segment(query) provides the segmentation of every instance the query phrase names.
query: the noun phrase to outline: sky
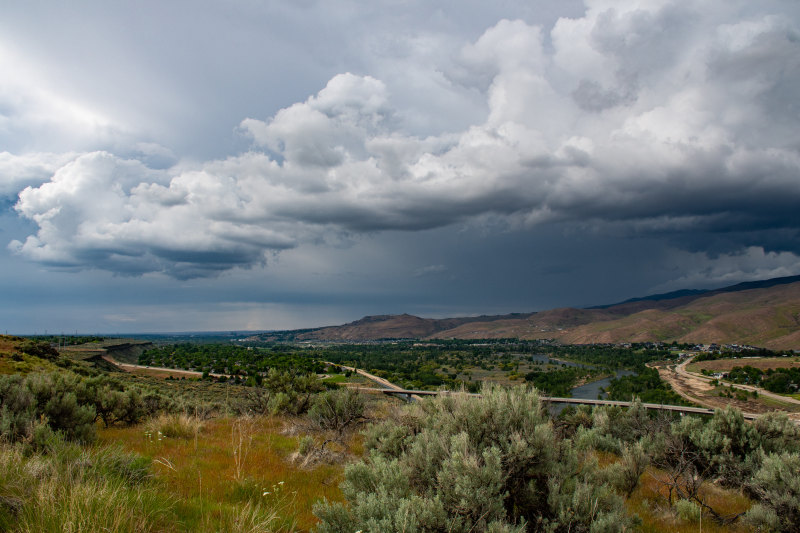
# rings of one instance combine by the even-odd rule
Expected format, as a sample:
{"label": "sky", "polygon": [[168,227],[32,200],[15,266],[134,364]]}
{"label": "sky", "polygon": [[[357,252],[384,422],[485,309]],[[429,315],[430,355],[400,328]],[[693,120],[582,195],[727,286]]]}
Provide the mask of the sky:
{"label": "sky", "polygon": [[800,274],[800,4],[794,0],[501,0],[354,0],[84,2],[5,2],[0,29],[0,330],[10,333],[111,333],[287,329],[339,324],[374,314],[408,313],[429,317],[499,314],[595,305],[684,288],[714,288],[745,281]]}

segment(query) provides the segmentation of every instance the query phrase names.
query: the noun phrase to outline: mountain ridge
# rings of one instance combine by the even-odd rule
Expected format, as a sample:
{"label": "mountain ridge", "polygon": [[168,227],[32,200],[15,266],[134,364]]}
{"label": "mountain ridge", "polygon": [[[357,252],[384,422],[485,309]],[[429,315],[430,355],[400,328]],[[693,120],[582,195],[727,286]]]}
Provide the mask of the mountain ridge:
{"label": "mountain ridge", "polygon": [[740,283],[712,290],[683,290],[631,299],[619,303],[585,308],[559,308],[529,313],[433,319],[408,314],[367,316],[343,325],[259,335],[262,340],[282,338],[300,341],[372,341],[392,339],[492,338],[551,339],[569,344],[665,341],[750,344],[778,349],[800,349],[800,275]]}
{"label": "mountain ridge", "polygon": [[613,304],[607,304],[588,307],[585,309],[604,309],[631,303],[646,301],[657,301],[668,300],[686,297],[698,297],[709,296],[715,294],[729,292],[735,292],[759,288],[767,288],[778,285],[794,283],[800,280],[800,275],[796,276],[790,276],[743,282],[715,289],[682,289],[665,293],[654,294],[643,297],[636,297]]}

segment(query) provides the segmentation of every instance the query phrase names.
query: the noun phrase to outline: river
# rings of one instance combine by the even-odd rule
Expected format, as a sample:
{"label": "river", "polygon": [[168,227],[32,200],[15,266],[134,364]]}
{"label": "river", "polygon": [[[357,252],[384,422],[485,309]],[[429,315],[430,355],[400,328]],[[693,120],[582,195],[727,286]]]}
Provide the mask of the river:
{"label": "river", "polygon": [[587,399],[606,399],[608,394],[600,390],[608,387],[612,379],[624,376],[635,375],[635,372],[627,370],[618,370],[614,376],[587,383],[578,387],[571,389],[572,398]]}
{"label": "river", "polygon": [[[571,389],[571,394],[573,398],[586,399],[607,399],[607,393],[601,391],[609,386],[612,379],[624,376],[635,375],[635,372],[627,370],[617,370],[615,375],[610,377],[590,382],[580,386]],[[545,364],[551,364],[590,368],[592,365],[561,360],[553,359],[544,354],[538,354],[531,356],[532,360],[539,361]]]}

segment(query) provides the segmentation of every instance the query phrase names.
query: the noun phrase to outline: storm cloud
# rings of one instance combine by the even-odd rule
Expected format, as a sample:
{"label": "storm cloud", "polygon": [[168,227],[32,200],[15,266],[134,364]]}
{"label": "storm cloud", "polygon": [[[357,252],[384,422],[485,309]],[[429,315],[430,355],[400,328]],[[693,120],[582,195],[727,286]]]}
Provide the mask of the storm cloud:
{"label": "storm cloud", "polygon": [[15,306],[0,306],[0,322],[32,330],[44,321],[71,329],[90,329],[100,315],[103,329],[135,331],[319,325],[396,311],[438,316],[526,311],[566,305],[596,305],[678,288],[706,288],[800,272],[800,3],[775,0],[646,0],[542,0],[538,2],[424,1],[226,3],[218,1],[118,4],[90,0],[78,6],[51,5],[47,11],[9,4],[0,23],[0,69],[14,74],[0,78],[0,259],[4,275],[0,289]]}
{"label": "storm cloud", "polygon": [[35,234],[8,244],[13,251],[33,261],[64,268],[99,268],[122,273],[162,272],[180,278],[211,275],[224,270],[263,264],[274,252],[347,234],[393,230],[418,231],[493,217],[515,228],[554,222],[593,226],[595,230],[668,235],[677,244],[704,236],[707,243],[724,233],[731,251],[745,248],[753,232],[782,232],[783,238],[769,243],[770,250],[798,252],[800,187],[800,36],[796,18],[783,13],[786,3],[651,1],[641,3],[594,0],[581,18],[560,18],[550,29],[517,20],[500,20],[472,42],[465,42],[436,69],[455,96],[466,89],[482,96],[486,111],[484,118],[463,129],[420,136],[404,119],[410,111],[397,106],[391,85],[371,75],[337,74],[317,93],[266,118],[244,118],[238,132],[252,142],[247,152],[198,164],[184,163],[166,169],[105,151],[66,156],[27,154],[22,171],[12,172],[3,187],[32,180],[66,160],[44,183],[33,184],[19,193],[16,211],[39,226]]}

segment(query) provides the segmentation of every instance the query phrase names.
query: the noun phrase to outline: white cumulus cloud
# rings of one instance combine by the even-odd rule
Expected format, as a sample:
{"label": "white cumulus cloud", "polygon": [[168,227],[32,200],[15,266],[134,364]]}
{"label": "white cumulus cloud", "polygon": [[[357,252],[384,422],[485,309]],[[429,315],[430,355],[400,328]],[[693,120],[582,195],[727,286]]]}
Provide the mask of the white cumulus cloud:
{"label": "white cumulus cloud", "polygon": [[796,10],[783,13],[784,3],[664,0],[643,2],[591,0],[582,18],[560,19],[552,29],[504,19],[464,46],[435,76],[449,76],[454,98],[461,99],[465,87],[482,95],[488,113],[464,130],[422,137],[408,132],[391,85],[370,75],[337,74],[316,95],[282,109],[266,120],[244,118],[239,127],[254,143],[250,151],[224,159],[158,171],[136,161],[101,152],[86,154],[54,171],[51,181],[20,192],[17,211],[39,225],[39,232],[9,246],[31,260],[68,268],[100,268],[127,273],[162,272],[185,279],[263,263],[270,253],[343,233],[430,229],[492,215],[522,225],[558,221],[627,226],[631,231],[682,234],[781,229],[794,236],[800,227],[795,208],[800,202],[800,115],[795,102],[800,89],[800,35]]}

